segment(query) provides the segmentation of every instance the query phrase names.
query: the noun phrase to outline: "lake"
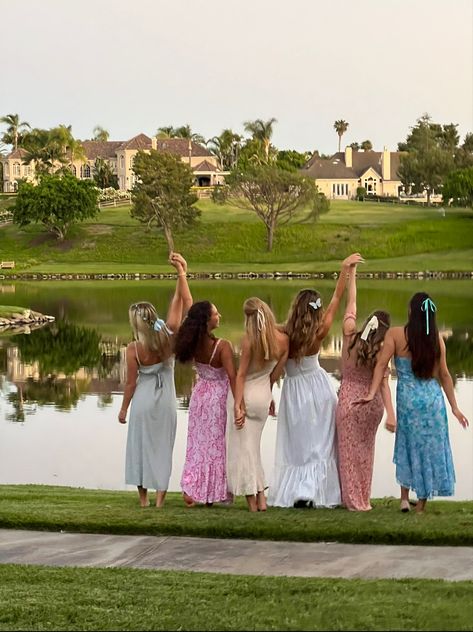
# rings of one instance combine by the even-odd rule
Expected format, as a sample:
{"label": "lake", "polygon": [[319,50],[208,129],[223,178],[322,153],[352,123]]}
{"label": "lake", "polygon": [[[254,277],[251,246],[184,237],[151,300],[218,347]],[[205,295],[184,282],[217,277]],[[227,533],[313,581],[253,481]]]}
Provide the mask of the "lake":
{"label": "lake", "polygon": [[[163,318],[175,285],[169,281],[49,282],[0,284],[0,303],[28,307],[57,318],[53,325],[24,334],[0,333],[0,483],[17,484],[35,483],[106,489],[132,489],[123,482],[127,427],[117,422],[125,376],[124,348],[132,337],[127,315],[129,305],[140,300],[152,301]],[[473,423],[473,317],[470,281],[368,280],[358,282],[358,309],[360,321],[375,308],[390,311],[393,325],[405,323],[408,301],[413,293],[421,290],[429,292],[437,305],[438,325],[446,339],[448,364],[453,377],[459,406]],[[222,316],[218,336],[230,339],[237,350],[243,330],[242,303],[248,296],[258,296],[270,304],[279,321],[283,321],[293,296],[302,287],[317,287],[327,303],[336,281],[242,281],[196,281],[190,284],[194,300],[208,299],[216,304]],[[455,499],[473,499],[473,429],[465,430],[449,413],[450,435],[457,476]],[[177,492],[186,449],[187,407],[194,377],[192,367],[176,368],[178,423],[170,490]],[[372,497],[398,496],[392,461],[394,437],[380,425],[377,437]],[[341,320],[343,313],[341,309],[321,352],[321,362],[337,388],[340,380]],[[270,481],[278,419],[269,418],[263,434],[262,453],[266,475]],[[280,388],[275,386],[275,399],[278,404]],[[394,375],[391,381],[394,398],[396,381]]]}

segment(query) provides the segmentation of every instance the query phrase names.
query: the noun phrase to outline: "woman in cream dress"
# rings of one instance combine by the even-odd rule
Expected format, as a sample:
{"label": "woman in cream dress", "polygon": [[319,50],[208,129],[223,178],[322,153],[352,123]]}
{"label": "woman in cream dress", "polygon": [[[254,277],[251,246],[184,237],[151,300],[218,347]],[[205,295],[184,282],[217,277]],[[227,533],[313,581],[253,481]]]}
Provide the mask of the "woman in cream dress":
{"label": "woman in cream dress", "polygon": [[266,484],[261,460],[260,445],[262,432],[269,413],[272,397],[272,385],[280,376],[286,361],[289,347],[287,335],[277,330],[274,316],[267,304],[257,298],[249,298],[244,304],[246,333],[242,341],[240,363],[236,380],[234,404],[229,397],[227,431],[227,475],[229,492],[235,495],[244,495],[247,500],[249,511],[266,511],[266,502],[264,491]]}

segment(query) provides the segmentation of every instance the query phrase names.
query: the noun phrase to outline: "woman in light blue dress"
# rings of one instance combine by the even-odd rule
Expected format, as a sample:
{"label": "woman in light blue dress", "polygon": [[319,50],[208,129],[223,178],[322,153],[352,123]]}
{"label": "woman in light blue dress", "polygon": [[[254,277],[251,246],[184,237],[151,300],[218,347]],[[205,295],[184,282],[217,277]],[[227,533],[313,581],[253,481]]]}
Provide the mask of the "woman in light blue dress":
{"label": "woman in light blue dress", "polygon": [[410,301],[408,323],[403,327],[395,327],[389,330],[376,366],[368,396],[358,403],[370,401],[374,398],[390,359],[394,354],[397,373],[397,424],[394,457],[397,480],[401,487],[401,511],[409,511],[409,489],[413,490],[418,496],[416,511],[422,514],[428,499],[437,496],[452,496],[454,492],[455,475],[448,431],[447,413],[441,387],[443,387],[453,414],[465,429],[469,422],[457,406],[452,378],[447,367],[445,344],[437,329],[435,313],[437,308],[427,293],[416,293]]}
{"label": "woman in light blue dress", "polygon": [[186,275],[187,263],[178,253],[172,253],[170,263],[176,268],[178,275],[175,293],[170,305],[166,322],[160,319],[154,306],[147,302],[138,302],[129,307],[129,317],[136,341],[129,344],[126,351],[127,377],[122,406],[118,418],[121,423],[125,423],[128,407],[131,401],[130,420],[127,441],[125,478],[126,484],[137,485],[141,507],[148,507],[148,489],[156,489],[156,507],[162,507],[165,498],[171,472],[173,451],[176,429],[176,395],[174,381],[174,367],[172,334],[178,330],[184,315],[192,304],[192,298],[188,287]]}

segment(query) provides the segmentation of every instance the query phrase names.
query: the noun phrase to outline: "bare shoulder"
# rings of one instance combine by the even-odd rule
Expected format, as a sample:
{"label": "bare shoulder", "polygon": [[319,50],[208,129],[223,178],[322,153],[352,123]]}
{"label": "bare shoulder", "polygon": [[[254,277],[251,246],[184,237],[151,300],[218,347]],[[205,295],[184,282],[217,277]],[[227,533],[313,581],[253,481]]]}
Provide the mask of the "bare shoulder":
{"label": "bare shoulder", "polygon": [[229,340],[221,338],[220,341],[219,345],[220,349],[221,352],[226,351],[228,351],[233,352],[233,348],[232,344]]}
{"label": "bare shoulder", "polygon": [[289,347],[289,337],[285,332],[277,330],[276,334],[279,345],[285,350]]}

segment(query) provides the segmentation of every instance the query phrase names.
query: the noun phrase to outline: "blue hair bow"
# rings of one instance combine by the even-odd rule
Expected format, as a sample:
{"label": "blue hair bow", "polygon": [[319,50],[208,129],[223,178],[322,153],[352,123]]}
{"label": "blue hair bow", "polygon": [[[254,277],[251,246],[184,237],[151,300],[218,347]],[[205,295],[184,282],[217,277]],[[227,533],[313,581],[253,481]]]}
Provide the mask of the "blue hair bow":
{"label": "blue hair bow", "polygon": [[421,308],[426,314],[426,332],[428,336],[430,331],[429,322],[429,309],[434,314],[437,310],[436,306],[430,298],[426,298],[422,303]]}
{"label": "blue hair bow", "polygon": [[165,321],[161,319],[158,317],[154,323],[153,326],[154,331],[158,332],[162,330],[162,329],[165,325]]}

